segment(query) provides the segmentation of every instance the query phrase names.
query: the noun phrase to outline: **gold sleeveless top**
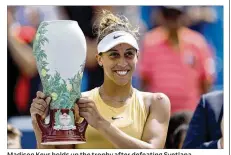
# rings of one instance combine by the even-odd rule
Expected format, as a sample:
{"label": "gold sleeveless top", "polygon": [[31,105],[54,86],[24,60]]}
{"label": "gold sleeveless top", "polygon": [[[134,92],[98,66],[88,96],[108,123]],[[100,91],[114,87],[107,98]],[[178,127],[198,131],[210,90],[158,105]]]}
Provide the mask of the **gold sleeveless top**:
{"label": "gold sleeveless top", "polygon": [[[116,108],[106,105],[102,99],[99,94],[99,88],[95,88],[90,91],[86,92],[87,96],[94,101],[98,110],[102,117],[113,124],[125,133],[135,138],[140,139],[141,139],[145,123],[147,118],[147,114],[143,100],[141,96],[141,94],[137,89],[133,88],[134,92],[130,101],[130,102],[123,106],[119,108]],[[81,149],[102,149],[100,148],[107,149],[114,148],[112,144],[107,140],[95,129],[88,125],[86,132],[86,141],[88,141],[84,144],[80,144],[76,145],[76,148]]]}

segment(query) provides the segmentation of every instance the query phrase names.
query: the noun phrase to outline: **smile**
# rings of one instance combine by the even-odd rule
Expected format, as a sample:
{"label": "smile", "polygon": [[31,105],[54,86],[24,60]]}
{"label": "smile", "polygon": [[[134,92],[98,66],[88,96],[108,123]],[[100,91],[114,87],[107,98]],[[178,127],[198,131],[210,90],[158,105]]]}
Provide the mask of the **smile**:
{"label": "smile", "polygon": [[126,76],[129,71],[130,70],[126,70],[122,71],[114,71],[120,76]]}

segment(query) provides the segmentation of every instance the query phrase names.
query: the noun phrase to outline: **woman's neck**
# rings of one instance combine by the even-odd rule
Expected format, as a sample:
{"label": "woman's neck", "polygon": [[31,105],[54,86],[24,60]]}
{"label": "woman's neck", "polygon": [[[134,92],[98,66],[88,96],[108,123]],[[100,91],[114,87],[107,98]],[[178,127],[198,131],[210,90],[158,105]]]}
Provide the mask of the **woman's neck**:
{"label": "woman's neck", "polygon": [[129,82],[125,85],[121,86],[116,84],[110,80],[105,79],[103,84],[100,89],[102,89],[99,91],[103,94],[101,95],[108,97],[106,98],[111,98],[113,100],[120,101],[125,100],[131,96],[133,89],[132,84],[131,86],[131,81]]}
{"label": "woman's neck", "polygon": [[178,31],[176,30],[169,30],[168,35],[169,40],[172,45],[174,46],[178,46],[179,42],[179,40]]}
{"label": "woman's neck", "polygon": [[171,29],[164,27],[163,28],[165,29],[163,29],[165,32],[167,36],[167,40],[168,42],[174,50],[174,51],[178,51],[179,53],[180,49],[180,43],[179,34],[180,28],[176,30],[177,29]]}

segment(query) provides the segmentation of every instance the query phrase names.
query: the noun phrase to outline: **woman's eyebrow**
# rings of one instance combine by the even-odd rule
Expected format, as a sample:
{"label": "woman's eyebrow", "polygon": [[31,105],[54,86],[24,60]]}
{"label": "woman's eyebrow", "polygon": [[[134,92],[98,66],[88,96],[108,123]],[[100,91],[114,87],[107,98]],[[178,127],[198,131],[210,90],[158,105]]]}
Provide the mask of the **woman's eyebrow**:
{"label": "woman's eyebrow", "polygon": [[134,48],[130,48],[126,49],[126,51],[129,50],[137,50]]}
{"label": "woman's eyebrow", "polygon": [[111,53],[112,52],[117,52],[118,54],[118,50],[114,49],[111,49],[107,52]]}

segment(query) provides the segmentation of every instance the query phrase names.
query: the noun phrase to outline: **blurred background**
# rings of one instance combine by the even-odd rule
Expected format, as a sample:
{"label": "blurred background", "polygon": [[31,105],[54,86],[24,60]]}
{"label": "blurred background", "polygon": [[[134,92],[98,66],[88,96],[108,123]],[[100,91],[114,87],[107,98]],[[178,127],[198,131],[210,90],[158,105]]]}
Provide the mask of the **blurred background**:
{"label": "blurred background", "polygon": [[[32,47],[35,34],[40,22],[47,20],[69,19],[76,20],[83,31],[87,41],[87,59],[81,86],[82,91],[90,90],[101,85],[103,81],[103,74],[102,70],[98,65],[95,58],[97,51],[96,37],[92,30],[92,26],[99,13],[102,9],[106,9],[116,13],[124,15],[130,20],[131,24],[140,27],[140,38],[139,42],[141,50],[137,70],[133,78],[133,86],[141,91],[162,92],[168,95],[171,101],[172,107],[171,111],[172,115],[170,122],[168,134],[166,142],[166,148],[181,148],[187,128],[193,112],[201,94],[215,90],[223,90],[223,6],[122,6],[8,6],[7,11],[7,24],[8,28],[7,45],[7,114],[8,122],[11,126],[8,130],[8,148],[15,147],[14,142],[18,148],[28,149],[37,147],[31,123],[29,110],[32,100],[35,96],[37,91],[42,89],[40,78],[36,67],[36,63],[32,53]],[[172,46],[167,46],[165,42],[166,36],[163,27],[171,30],[171,36]]]}

